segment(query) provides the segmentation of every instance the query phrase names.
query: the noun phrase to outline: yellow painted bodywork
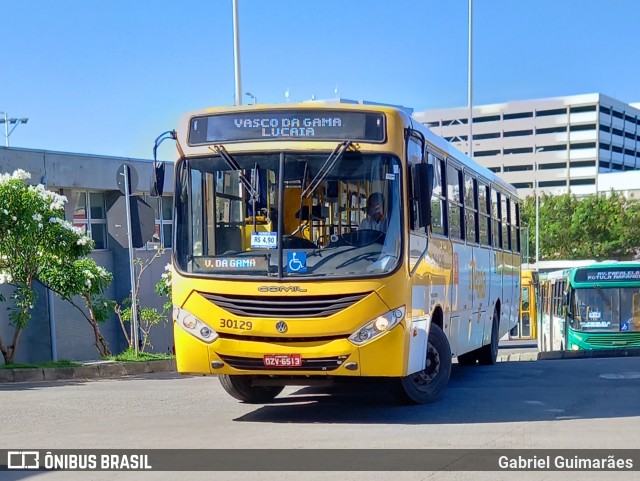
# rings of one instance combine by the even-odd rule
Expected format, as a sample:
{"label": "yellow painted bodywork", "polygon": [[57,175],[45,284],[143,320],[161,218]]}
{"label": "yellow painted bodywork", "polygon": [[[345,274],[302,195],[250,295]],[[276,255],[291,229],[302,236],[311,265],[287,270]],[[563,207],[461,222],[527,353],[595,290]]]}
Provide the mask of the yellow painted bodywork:
{"label": "yellow painted bodywork", "polygon": [[[405,322],[401,322],[387,333],[360,347],[349,341],[348,336],[376,317],[407,303],[406,280],[404,275],[399,271],[383,281],[296,282],[276,284],[263,281],[253,282],[240,282],[182,278],[174,272],[174,303],[193,314],[222,336],[211,343],[206,343],[174,324],[174,335],[178,372],[196,374],[320,375],[345,376],[405,376],[408,333]],[[337,284],[341,294],[369,292],[368,296],[350,307],[331,316],[318,318],[286,319],[288,330],[285,334],[279,334],[274,327],[280,318],[261,318],[236,316],[215,305],[197,292],[232,293],[236,295],[256,296],[283,295],[258,292],[258,287],[263,285],[302,286],[308,291],[303,293],[290,293],[291,303],[305,299],[307,295],[335,294]],[[211,369],[211,361],[221,361],[220,355],[237,356],[260,359],[266,354],[299,354],[305,359],[347,356],[340,368],[330,371],[261,370],[253,371],[234,369],[226,364],[220,369]],[[221,319],[244,321],[250,320],[253,328],[249,331],[230,328],[220,324]],[[316,336],[340,336],[340,339],[297,342],[290,342],[292,337],[311,337]],[[259,340],[242,340],[240,336],[251,337],[270,337],[269,343]],[[348,370],[343,366],[352,362],[358,363],[358,370]],[[233,335],[234,339],[224,338],[225,333]],[[376,291],[384,291],[384,300]],[[278,342],[277,336],[287,339]]]}

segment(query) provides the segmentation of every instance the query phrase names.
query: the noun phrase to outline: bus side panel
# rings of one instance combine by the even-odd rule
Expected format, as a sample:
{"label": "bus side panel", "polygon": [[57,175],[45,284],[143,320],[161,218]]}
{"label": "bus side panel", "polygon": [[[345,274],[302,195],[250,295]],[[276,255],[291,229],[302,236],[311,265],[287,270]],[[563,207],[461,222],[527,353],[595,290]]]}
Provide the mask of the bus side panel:
{"label": "bus side panel", "polygon": [[518,323],[520,303],[519,304],[520,294],[520,258],[518,254],[508,253],[504,252],[505,266],[503,276],[503,300],[504,326],[501,321],[499,336],[501,337],[507,334]]}
{"label": "bus side panel", "polygon": [[455,355],[460,355],[473,350],[482,345],[483,326],[481,320],[473,310],[473,291],[470,285],[472,279],[473,263],[473,247],[458,243],[453,243],[453,264],[451,326],[452,337],[455,341]]}
{"label": "bus side panel", "polygon": [[[452,273],[451,258],[451,244],[448,240],[432,237],[429,241],[427,251],[416,267],[410,280],[411,284],[411,298],[407,316],[409,331],[407,370],[407,375],[424,369],[426,361],[426,352],[431,321],[431,316],[436,308],[442,308],[445,317],[443,327],[446,334],[448,325],[446,300],[449,292],[448,288]],[[449,338],[450,345],[453,340]]]}
{"label": "bus side panel", "polygon": [[[503,268],[502,263],[503,252],[495,250],[490,253],[490,274],[488,277],[488,282],[489,300],[487,306],[487,310],[485,318],[484,335],[484,340],[483,344],[489,344],[491,340],[492,317],[498,302],[502,302],[502,272]],[[501,324],[503,323],[501,318]]]}
{"label": "bus side panel", "polygon": [[452,338],[450,327],[450,317],[452,309],[450,302],[452,286],[452,281],[454,274],[452,243],[447,239],[431,237],[427,251],[427,253],[422,261],[424,265],[422,276],[414,276],[414,282],[423,285],[428,286],[430,297],[430,305],[427,310],[431,315],[438,305],[443,310],[443,332],[447,335],[450,345],[452,353],[455,352],[455,338]]}
{"label": "bus side panel", "polygon": [[494,255],[490,248],[476,247],[474,250],[474,256],[473,291],[473,307],[474,315],[479,317],[481,330],[480,339],[477,343],[477,348],[490,342],[490,328],[488,334],[486,326],[490,327],[493,313],[493,307],[490,307],[491,303],[491,295],[492,261]]}

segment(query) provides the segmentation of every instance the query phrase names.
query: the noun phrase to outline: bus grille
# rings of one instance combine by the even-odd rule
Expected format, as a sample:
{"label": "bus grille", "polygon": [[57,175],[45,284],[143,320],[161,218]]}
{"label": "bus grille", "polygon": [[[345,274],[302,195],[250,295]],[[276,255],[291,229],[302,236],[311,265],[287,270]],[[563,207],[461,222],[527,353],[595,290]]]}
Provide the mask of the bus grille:
{"label": "bus grille", "polygon": [[585,336],[584,341],[585,342],[597,348],[613,348],[636,347],[640,347],[640,332],[634,332],[632,333],[610,334],[593,334]]}
{"label": "bus grille", "polygon": [[220,358],[227,364],[235,369],[244,370],[261,370],[284,371],[332,371],[341,366],[348,356],[343,356],[320,358],[302,359],[302,366],[294,367],[278,367],[264,366],[262,358],[253,358],[233,356],[223,355],[218,354]]}
{"label": "bus grille", "polygon": [[369,293],[343,295],[307,296],[298,298],[293,296],[242,296],[222,294],[199,293],[204,297],[219,307],[239,316],[278,318],[314,318],[330,316],[347,308],[366,297]]}

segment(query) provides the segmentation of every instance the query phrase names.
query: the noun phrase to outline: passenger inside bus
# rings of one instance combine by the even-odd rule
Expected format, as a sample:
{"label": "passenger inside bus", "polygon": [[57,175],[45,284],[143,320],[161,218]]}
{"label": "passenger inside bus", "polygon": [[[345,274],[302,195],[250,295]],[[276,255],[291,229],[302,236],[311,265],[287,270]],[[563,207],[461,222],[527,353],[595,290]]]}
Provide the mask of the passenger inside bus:
{"label": "passenger inside bus", "polygon": [[378,192],[374,192],[368,198],[366,208],[367,216],[359,225],[358,230],[374,230],[382,232],[386,232],[388,227],[388,220],[385,213],[384,206],[384,198],[382,194]]}

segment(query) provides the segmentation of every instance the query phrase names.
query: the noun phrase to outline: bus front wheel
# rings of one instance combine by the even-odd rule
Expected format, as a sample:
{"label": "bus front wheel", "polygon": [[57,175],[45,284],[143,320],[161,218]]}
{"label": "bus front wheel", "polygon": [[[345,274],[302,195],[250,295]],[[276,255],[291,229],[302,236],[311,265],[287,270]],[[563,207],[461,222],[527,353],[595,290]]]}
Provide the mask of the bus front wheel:
{"label": "bus front wheel", "polygon": [[229,395],[241,401],[248,403],[265,403],[273,400],[277,395],[281,393],[284,388],[283,386],[252,386],[250,377],[237,375],[219,375],[218,377],[222,386]]}
{"label": "bus front wheel", "polygon": [[394,380],[395,384],[394,394],[401,402],[409,404],[422,404],[434,402],[444,391],[448,383],[451,371],[451,351],[447,337],[438,325],[432,324],[430,330],[427,349],[425,369],[401,378]]}
{"label": "bus front wheel", "polygon": [[480,365],[492,365],[496,364],[498,355],[499,345],[499,329],[500,315],[499,308],[497,305],[494,311],[492,323],[491,338],[490,344],[482,347],[479,352],[478,360]]}

